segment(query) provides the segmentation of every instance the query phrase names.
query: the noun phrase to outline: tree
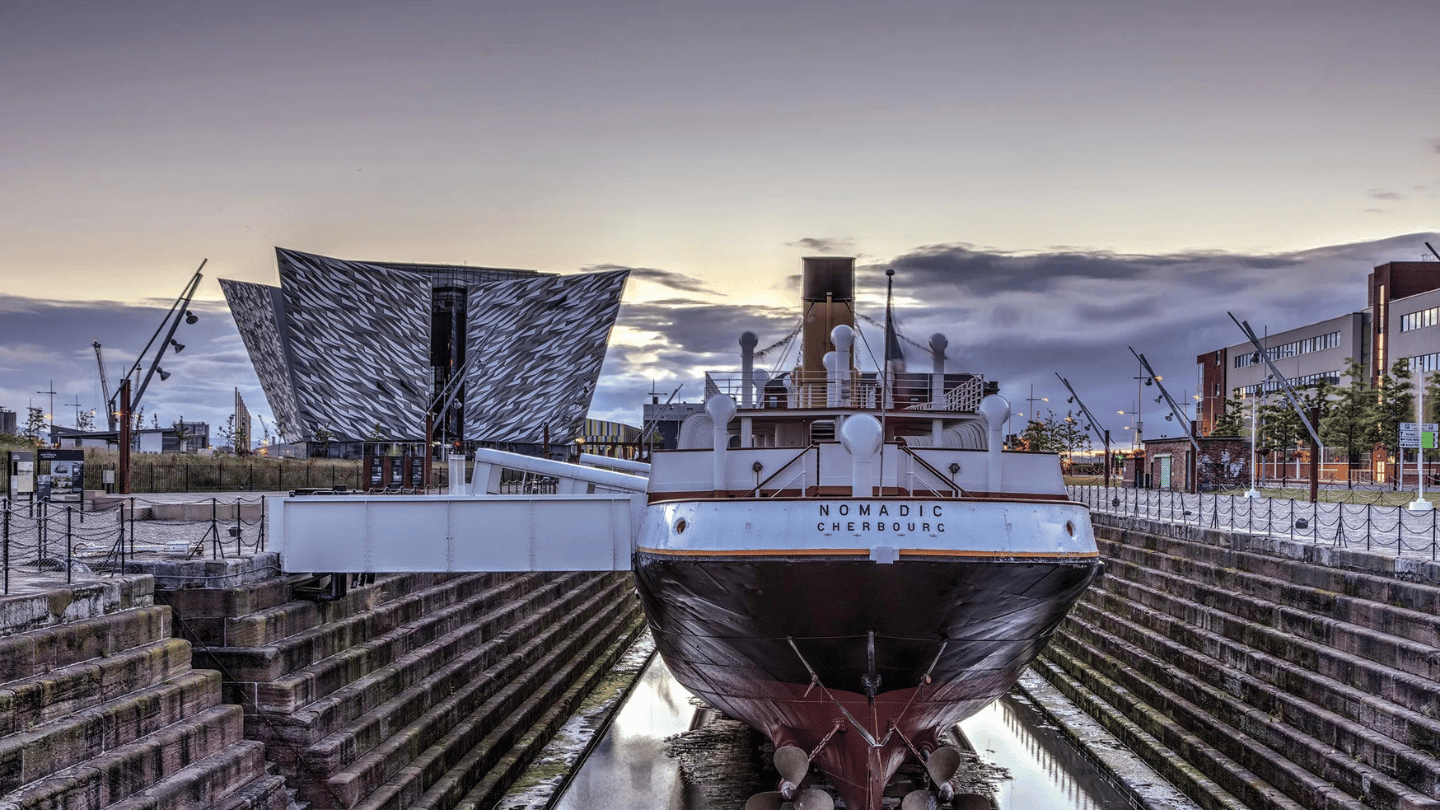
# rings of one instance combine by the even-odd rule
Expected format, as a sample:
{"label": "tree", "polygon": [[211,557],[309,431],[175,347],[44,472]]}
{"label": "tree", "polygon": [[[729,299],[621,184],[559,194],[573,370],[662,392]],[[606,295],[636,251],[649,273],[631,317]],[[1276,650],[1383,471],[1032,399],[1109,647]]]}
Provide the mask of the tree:
{"label": "tree", "polygon": [[[1415,404],[1411,386],[1411,376],[1407,361],[1403,358],[1393,363],[1390,374],[1382,375],[1376,390],[1378,394],[1375,404],[1374,415],[1367,438],[1372,446],[1383,446],[1391,457],[1398,457],[1400,452],[1399,441],[1399,423],[1415,421]],[[1395,487],[1400,483],[1396,479]]]}
{"label": "tree", "polygon": [[45,430],[45,417],[43,409],[29,406],[27,422],[23,436],[37,445],[42,444]]}
{"label": "tree", "polygon": [[314,439],[319,446],[318,452],[311,452],[311,457],[328,457],[330,445],[334,437],[334,433],[325,426],[319,426],[314,432]]}
{"label": "tree", "polygon": [[77,429],[84,432],[89,432],[94,430],[95,419],[95,411],[93,410],[80,412],[77,414],[76,425]]}
{"label": "tree", "polygon": [[1322,420],[1320,434],[1325,446],[1342,450],[1347,457],[1347,481],[1353,482],[1353,474],[1362,453],[1373,450],[1374,442],[1369,438],[1373,428],[1376,393],[1368,384],[1363,366],[1350,358],[1344,375],[1351,381],[1347,387],[1326,388],[1334,395],[1329,401],[1328,416]]}
{"label": "tree", "polygon": [[1217,416],[1209,435],[1211,437],[1239,437],[1245,434],[1243,407],[1241,402],[1227,398],[1223,401],[1222,412]]}
{"label": "tree", "polygon": [[189,450],[188,443],[194,437],[194,433],[189,424],[184,421],[183,415],[172,424],[171,432],[176,437],[178,452],[185,453]]}
{"label": "tree", "polygon": [[1055,452],[1067,457],[1076,450],[1090,448],[1090,442],[1088,434],[1080,428],[1073,412],[1067,412],[1066,417],[1060,418],[1052,411],[1047,410],[1047,415],[1042,419],[1032,419],[1018,438],[1026,450],[1042,452]]}

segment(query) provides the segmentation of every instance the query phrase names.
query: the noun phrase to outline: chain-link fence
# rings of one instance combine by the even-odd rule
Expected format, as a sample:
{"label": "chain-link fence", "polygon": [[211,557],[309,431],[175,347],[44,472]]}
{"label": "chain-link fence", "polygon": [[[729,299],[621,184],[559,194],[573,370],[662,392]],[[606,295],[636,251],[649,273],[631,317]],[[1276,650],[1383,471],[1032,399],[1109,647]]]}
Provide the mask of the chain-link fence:
{"label": "chain-link fence", "polygon": [[[136,496],[95,509],[81,509],[72,504],[0,500],[0,567],[3,571],[3,593],[10,593],[12,573],[64,573],[67,584],[75,573],[124,573],[127,561],[138,553],[162,553],[173,557],[218,559],[240,557],[266,550],[266,530],[263,497],[223,499],[214,498],[179,504],[169,501],[160,504]],[[138,519],[145,511],[163,507],[179,512],[171,519]]]}
{"label": "chain-link fence", "polygon": [[1440,509],[1411,510],[1406,506],[1377,503],[1309,502],[1268,497],[1251,498],[1233,494],[1192,494],[1165,490],[1076,485],[1067,488],[1072,499],[1086,504],[1094,512],[1124,516],[1132,516],[1208,528],[1303,540],[1345,549],[1392,550],[1398,556],[1426,557],[1436,561],[1440,534]]}

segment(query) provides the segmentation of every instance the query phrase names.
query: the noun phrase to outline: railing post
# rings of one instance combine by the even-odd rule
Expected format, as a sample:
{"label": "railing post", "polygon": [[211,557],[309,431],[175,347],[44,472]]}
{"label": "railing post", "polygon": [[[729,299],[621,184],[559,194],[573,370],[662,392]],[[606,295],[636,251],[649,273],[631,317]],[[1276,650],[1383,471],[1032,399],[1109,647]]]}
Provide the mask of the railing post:
{"label": "railing post", "polygon": [[10,503],[7,499],[4,506],[3,519],[3,561],[4,593],[8,595],[9,589],[9,584],[10,566],[9,562],[10,554],[10,535],[11,513]]}
{"label": "railing post", "polygon": [[73,536],[72,527],[72,518],[73,508],[67,505],[66,510],[66,544],[67,548],[66,559],[66,581],[68,585],[72,583]]}
{"label": "railing post", "polygon": [[242,532],[241,509],[241,500],[238,496],[233,505],[235,517],[235,533],[237,544],[237,557],[243,554],[243,546],[241,538]]}
{"label": "railing post", "polygon": [[1373,503],[1366,503],[1366,551],[1371,550],[1372,521]]}
{"label": "railing post", "polygon": [[211,528],[212,544],[212,559],[217,559],[220,555],[220,541],[218,533],[218,498],[212,496],[212,524]]}

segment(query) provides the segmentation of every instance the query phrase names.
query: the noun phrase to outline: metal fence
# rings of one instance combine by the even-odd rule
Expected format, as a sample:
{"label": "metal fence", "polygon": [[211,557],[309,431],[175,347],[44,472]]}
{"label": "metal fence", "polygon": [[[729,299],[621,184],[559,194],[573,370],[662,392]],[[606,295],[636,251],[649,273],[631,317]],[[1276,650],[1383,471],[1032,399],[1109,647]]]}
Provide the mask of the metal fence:
{"label": "metal fence", "polygon": [[[3,594],[10,594],[12,575],[64,573],[66,583],[73,582],[73,574],[122,573],[136,553],[164,553],[176,557],[221,559],[253,554],[266,550],[266,528],[262,498],[191,501],[188,506],[204,515],[208,510],[208,518],[183,520],[136,519],[139,511],[155,505],[142,498],[133,497],[98,509],[81,509],[72,504],[0,501],[0,567],[3,571]],[[242,506],[261,503],[260,516],[252,521],[244,519]]]}
{"label": "metal fence", "polygon": [[1341,548],[1394,551],[1396,556],[1427,557],[1433,561],[1440,555],[1440,510],[1412,511],[1406,507],[1371,503],[1313,503],[1290,499],[1252,498],[1231,494],[1191,494],[1166,490],[1078,485],[1067,488],[1072,499],[1086,504],[1093,512],[1123,516],[1133,516],[1205,528],[1242,532],[1306,541]]}

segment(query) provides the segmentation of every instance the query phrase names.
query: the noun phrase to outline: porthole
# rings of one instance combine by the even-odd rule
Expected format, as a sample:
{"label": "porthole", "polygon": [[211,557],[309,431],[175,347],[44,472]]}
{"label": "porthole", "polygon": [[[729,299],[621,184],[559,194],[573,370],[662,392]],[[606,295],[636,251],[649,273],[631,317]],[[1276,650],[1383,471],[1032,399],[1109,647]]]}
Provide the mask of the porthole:
{"label": "porthole", "polygon": [[682,534],[685,530],[687,526],[687,522],[683,517],[676,522],[674,529],[676,534]]}
{"label": "porthole", "polygon": [[1068,534],[1073,537],[1075,533],[1075,529],[1074,525],[1072,521],[1067,521],[1065,525]]}

